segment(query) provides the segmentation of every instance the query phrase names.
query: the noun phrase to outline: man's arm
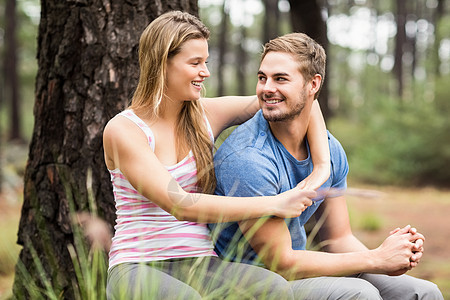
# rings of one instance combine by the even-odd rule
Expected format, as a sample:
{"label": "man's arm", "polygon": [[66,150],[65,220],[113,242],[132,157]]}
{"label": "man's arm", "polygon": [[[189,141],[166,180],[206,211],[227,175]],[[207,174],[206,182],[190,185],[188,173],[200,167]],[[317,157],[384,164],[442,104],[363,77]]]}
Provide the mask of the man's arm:
{"label": "man's arm", "polygon": [[[319,236],[325,246],[324,247],[327,252],[338,253],[364,251],[369,249],[358,239],[354,236],[351,229],[347,206],[344,197],[330,198],[322,204],[315,213],[316,220],[323,216],[326,218],[319,231]],[[423,250],[423,244],[424,238],[416,229],[409,226],[409,231],[407,232],[417,239],[413,241],[415,244],[412,249],[414,253],[410,259],[410,266],[402,271],[400,269],[391,275],[403,273],[416,266],[422,256]],[[389,234],[394,234],[402,229],[398,228]]]}
{"label": "man's arm", "polygon": [[[267,267],[279,273],[289,279],[295,279],[320,276],[344,276],[363,272],[393,274],[402,270],[410,269],[410,259],[413,249],[413,241],[420,238],[418,234],[414,235],[409,232],[409,227],[404,228],[388,237],[381,246],[373,250],[369,250],[352,235],[348,225],[338,225],[338,229],[344,230],[341,234],[334,236],[337,241],[331,240],[330,246],[337,250],[346,250],[348,253],[331,253],[303,250],[293,250],[291,246],[291,240],[289,231],[283,219],[275,218],[270,218],[256,229],[252,227],[258,220],[249,220],[238,224],[249,242]],[[335,202],[332,206],[337,207],[340,212],[346,209],[345,198],[341,197],[325,199],[323,205],[327,202]],[[352,244],[345,249],[340,249],[346,240]],[[325,221],[327,229],[330,225],[329,221]]]}
{"label": "man's arm", "polygon": [[319,236],[324,245],[325,250],[328,252],[335,253],[352,252],[369,250],[368,248],[354,236],[351,229],[347,205],[344,195],[339,197],[329,198],[323,202],[314,215],[316,220],[318,220],[322,217],[325,219],[319,230]]}

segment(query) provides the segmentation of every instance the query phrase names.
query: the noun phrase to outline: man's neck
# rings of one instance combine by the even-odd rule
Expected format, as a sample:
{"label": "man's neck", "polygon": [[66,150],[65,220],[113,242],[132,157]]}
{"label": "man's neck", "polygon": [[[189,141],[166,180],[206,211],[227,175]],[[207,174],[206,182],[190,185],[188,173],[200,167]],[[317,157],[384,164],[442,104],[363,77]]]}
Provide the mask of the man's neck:
{"label": "man's neck", "polygon": [[269,122],[269,126],[273,135],[277,138],[290,154],[298,160],[303,160],[307,158],[308,154],[306,146],[306,135],[309,122],[310,115],[311,105],[304,108],[299,116],[291,120],[280,122]]}

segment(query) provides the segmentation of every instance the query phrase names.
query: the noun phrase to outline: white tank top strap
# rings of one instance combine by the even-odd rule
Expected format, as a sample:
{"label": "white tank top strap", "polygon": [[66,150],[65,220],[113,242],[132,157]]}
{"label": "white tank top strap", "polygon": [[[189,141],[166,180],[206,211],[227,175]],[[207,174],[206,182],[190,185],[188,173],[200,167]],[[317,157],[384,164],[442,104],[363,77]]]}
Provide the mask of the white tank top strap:
{"label": "white tank top strap", "polygon": [[214,134],[212,130],[211,126],[207,117],[206,118],[206,114],[204,114],[204,119],[206,124],[207,130],[209,134],[211,140],[214,145]]}
{"label": "white tank top strap", "polygon": [[137,125],[145,134],[147,137],[149,144],[154,152],[155,150],[155,138],[153,133],[149,126],[141,119],[130,109],[128,109],[123,111],[118,114],[127,118]]}

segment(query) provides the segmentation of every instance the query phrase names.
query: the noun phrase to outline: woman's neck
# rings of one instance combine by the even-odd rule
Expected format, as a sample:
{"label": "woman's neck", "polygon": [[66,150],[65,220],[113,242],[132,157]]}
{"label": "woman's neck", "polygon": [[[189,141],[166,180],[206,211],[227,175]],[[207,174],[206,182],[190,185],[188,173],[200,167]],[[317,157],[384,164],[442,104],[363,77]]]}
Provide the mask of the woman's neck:
{"label": "woman's neck", "polygon": [[173,101],[167,98],[163,98],[159,106],[157,115],[155,115],[154,111],[144,107],[134,108],[134,112],[142,119],[149,123],[149,124],[153,123],[162,122],[167,124],[170,123],[174,125],[178,123],[179,114],[181,110],[183,105],[183,101]]}
{"label": "woman's neck", "polygon": [[183,101],[174,101],[170,99],[166,99],[164,97],[162,101],[159,108],[158,117],[167,121],[168,122],[172,122],[176,124],[178,122],[178,118],[181,110],[183,106]]}

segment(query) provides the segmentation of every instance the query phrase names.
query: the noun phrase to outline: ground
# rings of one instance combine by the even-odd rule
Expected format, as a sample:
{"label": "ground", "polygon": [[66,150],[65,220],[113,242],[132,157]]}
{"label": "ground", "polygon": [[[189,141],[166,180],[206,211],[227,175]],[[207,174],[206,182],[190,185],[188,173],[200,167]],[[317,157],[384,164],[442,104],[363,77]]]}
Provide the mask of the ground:
{"label": "ground", "polygon": [[[426,236],[425,249],[425,254],[418,267],[408,274],[430,280],[438,284],[446,299],[450,299],[450,259],[447,247],[449,246],[450,228],[448,220],[450,215],[450,190],[440,190],[433,188],[416,188],[378,187],[358,185],[357,189],[353,188],[350,190],[358,192],[359,196],[348,195],[349,210],[355,235],[359,238],[370,248],[376,248],[393,228],[411,224]],[[20,248],[14,245],[20,213],[21,187],[13,191],[4,191],[0,196],[0,233],[2,237],[0,245],[0,299],[4,299],[10,294],[13,280],[14,262]],[[378,191],[373,198],[374,193],[366,193],[369,191]],[[360,197],[366,194],[370,197]]]}
{"label": "ground", "polygon": [[[418,267],[412,270],[408,274],[435,282],[440,287],[445,299],[450,299],[450,257],[448,249],[450,245],[450,227],[449,223],[450,209],[450,190],[439,190],[432,188],[409,188],[387,187],[378,187],[374,189],[383,192],[382,196],[375,198],[366,198],[348,197],[348,201],[352,218],[357,224],[354,234],[359,238],[370,248],[375,248],[382,242],[390,230],[410,224],[418,229],[426,238],[424,256]],[[378,219],[379,225],[376,230],[366,230],[373,225],[369,224],[364,225],[364,215],[368,219]]]}

